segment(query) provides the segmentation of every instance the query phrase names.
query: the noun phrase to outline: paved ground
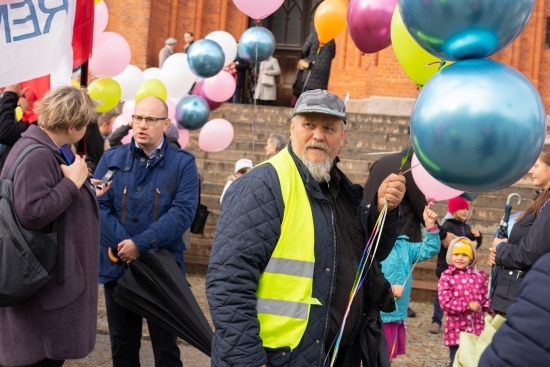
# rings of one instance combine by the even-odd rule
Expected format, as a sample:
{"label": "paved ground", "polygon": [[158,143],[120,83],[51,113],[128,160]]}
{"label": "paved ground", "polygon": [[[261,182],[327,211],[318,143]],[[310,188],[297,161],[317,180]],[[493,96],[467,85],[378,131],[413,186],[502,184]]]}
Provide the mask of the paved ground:
{"label": "paved ground", "polygon": [[[407,355],[397,357],[391,365],[395,367],[445,367],[448,362],[448,349],[444,346],[442,334],[436,335],[429,334],[428,330],[431,323],[432,304],[412,302],[411,306],[417,313],[417,317],[409,319],[407,325]],[[75,367],[111,366],[110,347],[103,301],[102,289],[100,286],[100,300],[97,341],[95,350],[87,357],[81,360],[67,361],[64,366]],[[180,342],[180,348],[184,367],[210,367],[209,358],[184,342]],[[210,321],[210,317],[204,293],[204,276],[196,275],[189,275],[188,279],[198,301]],[[147,339],[147,330],[144,325],[144,339],[142,343],[141,358],[141,367],[154,367],[154,361],[150,342]]]}

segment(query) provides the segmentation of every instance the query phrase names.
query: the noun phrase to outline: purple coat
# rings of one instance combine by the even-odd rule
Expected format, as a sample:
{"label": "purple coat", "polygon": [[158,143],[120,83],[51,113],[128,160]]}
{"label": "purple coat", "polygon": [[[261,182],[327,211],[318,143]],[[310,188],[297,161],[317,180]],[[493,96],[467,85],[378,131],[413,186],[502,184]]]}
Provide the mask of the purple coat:
{"label": "purple coat", "polygon": [[[64,211],[65,218],[63,235],[65,239],[65,284],[57,285],[55,270],[51,280],[30,299],[17,306],[0,309],[0,365],[9,366],[29,365],[46,358],[55,359],[75,359],[84,357],[92,351],[95,345],[97,322],[99,227],[99,214],[95,194],[87,182],[79,190],[71,180],[64,178],[55,157],[44,149],[36,149],[27,156],[16,171],[14,182],[14,197],[15,209],[22,226],[29,229],[39,229],[48,225]],[[5,176],[19,154],[26,146],[37,142],[45,145],[53,151],[58,151],[58,148],[45,132],[36,126],[31,126],[14,146],[7,159],[1,177]]]}

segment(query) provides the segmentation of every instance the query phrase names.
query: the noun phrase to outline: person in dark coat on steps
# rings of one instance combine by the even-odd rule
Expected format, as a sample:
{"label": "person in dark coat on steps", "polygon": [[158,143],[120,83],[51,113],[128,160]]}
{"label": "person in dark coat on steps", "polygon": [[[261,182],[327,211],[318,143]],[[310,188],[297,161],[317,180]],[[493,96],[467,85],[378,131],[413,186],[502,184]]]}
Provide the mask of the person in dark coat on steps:
{"label": "person in dark coat on steps", "polygon": [[303,91],[318,89],[327,90],[330,76],[331,65],[336,53],[336,45],[334,39],[325,44],[320,44],[317,33],[314,31],[307,38],[302,48],[302,52],[307,59],[308,67],[304,72],[302,77],[303,81]]}

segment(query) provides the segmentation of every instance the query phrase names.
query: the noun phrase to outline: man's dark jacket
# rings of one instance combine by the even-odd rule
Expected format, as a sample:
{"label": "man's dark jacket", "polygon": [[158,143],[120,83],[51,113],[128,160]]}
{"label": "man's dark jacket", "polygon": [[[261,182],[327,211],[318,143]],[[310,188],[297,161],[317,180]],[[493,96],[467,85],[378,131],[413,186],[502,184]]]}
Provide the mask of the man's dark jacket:
{"label": "man's dark jacket", "polygon": [[[216,329],[212,349],[212,366],[280,366],[297,367],[324,366],[326,354],[325,345],[330,326],[330,306],[334,288],[337,262],[333,212],[320,187],[292,151],[290,144],[289,150],[305,184],[313,213],[315,236],[315,266],[312,296],[321,302],[322,306],[312,306],[307,328],[298,347],[292,351],[286,346],[275,350],[263,348],[259,333],[259,323],[256,310],[256,292],[260,275],[265,268],[279,239],[284,207],[279,181],[275,168],[269,164],[259,166],[234,182],[226,193],[214,239],[206,282],[206,291],[213,321]],[[379,262],[388,256],[396,240],[400,214],[397,210],[388,214],[376,258],[364,285],[365,315],[362,321],[364,329],[358,339],[348,349],[345,366],[358,367],[362,361],[365,367],[384,366],[379,360],[388,359],[379,310],[392,302],[391,291],[387,282],[379,270]],[[362,200],[361,187],[353,184],[337,169],[343,187],[354,200],[354,205],[362,219],[365,234],[369,234],[378,215],[377,210],[368,210]]]}
{"label": "man's dark jacket", "polygon": [[[514,367],[537,366],[547,366],[550,359],[550,340],[547,335],[550,328],[550,288],[550,252],[539,259],[525,277],[520,289],[516,303],[508,308],[507,320],[494,335],[492,342],[486,349],[482,355],[479,363],[479,367]],[[550,223],[546,220],[545,224],[547,228]]]}

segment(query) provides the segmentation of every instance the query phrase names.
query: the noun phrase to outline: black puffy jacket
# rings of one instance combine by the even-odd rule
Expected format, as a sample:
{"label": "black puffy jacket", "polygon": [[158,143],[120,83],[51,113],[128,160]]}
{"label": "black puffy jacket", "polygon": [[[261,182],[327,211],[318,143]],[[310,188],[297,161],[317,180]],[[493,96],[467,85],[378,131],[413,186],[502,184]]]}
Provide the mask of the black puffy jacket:
{"label": "black puffy jacket", "polygon": [[[278,177],[274,167],[268,164],[257,167],[233,183],[225,194],[219,222],[216,229],[206,281],[206,292],[213,321],[216,328],[212,346],[212,367],[227,366],[258,367],[262,365],[297,367],[324,366],[326,353],[325,346],[330,324],[330,305],[335,283],[336,247],[333,225],[333,209],[327,202],[320,188],[303,165],[292,152],[290,144],[289,149],[305,183],[313,212],[315,236],[315,264],[313,288],[313,296],[321,302],[322,306],[312,306],[307,328],[302,340],[296,349],[282,348],[276,350],[264,349],[259,334],[259,324],[256,311],[256,291],[260,274],[266,266],[278,241],[284,208]],[[383,366],[388,365],[377,361],[388,357],[379,311],[392,302],[391,289],[380,270],[378,261],[386,259],[395,242],[401,214],[397,210],[388,214],[376,258],[365,284],[363,330],[359,338],[348,351],[346,366],[358,367],[362,360],[365,367]],[[378,214],[376,210],[368,211],[361,198],[361,187],[353,184],[338,170],[345,188],[355,200],[354,204],[362,219],[365,233],[369,234]]]}
{"label": "black puffy jacket", "polygon": [[[491,343],[480,357],[479,367],[513,367],[536,366],[547,366],[550,359],[550,346],[547,332],[550,328],[550,286],[550,254],[547,253],[538,260],[526,276],[520,288],[517,300],[508,310],[507,320],[499,329],[494,336]],[[548,228],[550,224],[546,215],[544,226]],[[537,233],[546,232],[547,235],[549,230],[543,230]],[[530,234],[531,239],[536,239],[535,235]],[[548,237],[544,237],[546,243]]]}

